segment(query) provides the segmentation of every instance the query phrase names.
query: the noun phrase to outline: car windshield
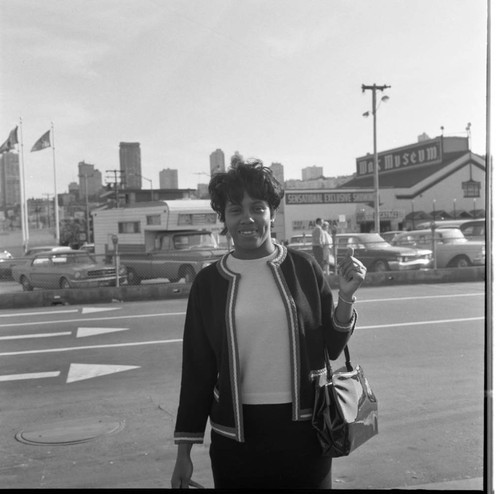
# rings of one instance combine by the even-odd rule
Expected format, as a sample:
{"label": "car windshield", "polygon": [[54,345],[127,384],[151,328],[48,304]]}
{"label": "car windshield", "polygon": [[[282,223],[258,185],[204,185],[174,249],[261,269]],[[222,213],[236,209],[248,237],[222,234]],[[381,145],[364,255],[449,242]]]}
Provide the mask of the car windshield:
{"label": "car windshield", "polygon": [[210,232],[204,232],[202,233],[191,233],[181,234],[175,235],[174,240],[174,248],[178,250],[194,249],[201,248],[217,248],[217,245],[215,239]]}
{"label": "car windshield", "polygon": [[292,236],[290,240],[290,243],[305,243],[313,241],[311,235],[295,235],[297,236]]}
{"label": "car windshield", "polygon": [[439,230],[439,240],[445,243],[463,243],[468,241],[464,235],[461,230],[454,228],[452,229],[447,229]]}
{"label": "car windshield", "polygon": [[95,259],[91,256],[85,253],[74,255],[75,254],[70,255],[64,255],[66,254],[55,255],[51,257],[53,263],[56,264],[95,264]]}
{"label": "car windshield", "polygon": [[352,246],[355,249],[363,248],[376,249],[385,248],[389,248],[392,246],[378,234],[374,233],[368,233],[364,234],[361,234],[349,236],[337,236],[337,242],[340,247]]}

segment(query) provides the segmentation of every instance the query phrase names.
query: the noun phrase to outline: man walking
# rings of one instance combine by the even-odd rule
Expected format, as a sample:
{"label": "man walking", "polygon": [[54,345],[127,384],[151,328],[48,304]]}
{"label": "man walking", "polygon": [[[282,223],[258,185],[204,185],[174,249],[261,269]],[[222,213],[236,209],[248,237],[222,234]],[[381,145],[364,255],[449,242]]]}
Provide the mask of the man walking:
{"label": "man walking", "polygon": [[315,226],[312,231],[312,249],[314,257],[321,267],[323,267],[323,257],[324,237],[324,233],[322,228],[323,218],[317,218],[315,222]]}

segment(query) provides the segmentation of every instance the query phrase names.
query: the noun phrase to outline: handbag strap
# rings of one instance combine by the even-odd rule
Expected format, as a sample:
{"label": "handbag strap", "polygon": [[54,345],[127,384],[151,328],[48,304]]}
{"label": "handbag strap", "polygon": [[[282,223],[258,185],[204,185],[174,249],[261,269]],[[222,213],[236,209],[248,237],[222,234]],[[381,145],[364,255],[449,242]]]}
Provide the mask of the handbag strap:
{"label": "handbag strap", "polygon": [[[331,380],[333,373],[327,347],[325,344],[324,351],[325,359],[325,363],[327,374],[327,380]],[[347,371],[351,372],[353,369],[350,359],[350,355],[349,350],[347,344],[344,348],[345,366],[347,370]]]}

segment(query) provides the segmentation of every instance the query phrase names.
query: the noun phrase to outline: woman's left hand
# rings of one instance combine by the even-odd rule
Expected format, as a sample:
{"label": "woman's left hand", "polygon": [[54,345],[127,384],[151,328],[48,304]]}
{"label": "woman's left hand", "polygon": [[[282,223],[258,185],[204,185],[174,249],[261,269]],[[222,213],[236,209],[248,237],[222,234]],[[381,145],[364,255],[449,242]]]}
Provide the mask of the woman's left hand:
{"label": "woman's left hand", "polygon": [[339,285],[339,289],[341,293],[350,298],[356,291],[364,280],[366,275],[366,268],[361,261],[353,257],[353,251],[352,247],[348,247],[347,255],[340,261],[338,265]]}

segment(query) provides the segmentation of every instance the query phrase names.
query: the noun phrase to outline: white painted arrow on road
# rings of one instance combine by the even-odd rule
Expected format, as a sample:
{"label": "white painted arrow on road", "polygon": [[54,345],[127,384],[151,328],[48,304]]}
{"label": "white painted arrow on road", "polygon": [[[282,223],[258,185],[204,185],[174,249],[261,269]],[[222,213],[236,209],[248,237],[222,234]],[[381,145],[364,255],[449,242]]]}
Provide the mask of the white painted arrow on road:
{"label": "white painted arrow on road", "polygon": [[[138,368],[141,366],[119,365],[78,364],[74,364],[70,364],[66,383],[70,383],[84,380]],[[0,376],[0,382],[1,382],[36,379],[45,378],[56,377],[60,376],[61,371],[50,371],[46,372],[29,373],[6,375]]]}
{"label": "white painted arrow on road", "polygon": [[111,374],[138,368],[141,366],[112,365],[81,364],[75,364],[71,363],[66,383],[75,382]]}
{"label": "white painted arrow on road", "polygon": [[77,329],[76,338],[85,337],[103,334],[107,333],[111,333],[121,331],[125,331],[129,328],[116,328],[96,327],[81,327]]}

